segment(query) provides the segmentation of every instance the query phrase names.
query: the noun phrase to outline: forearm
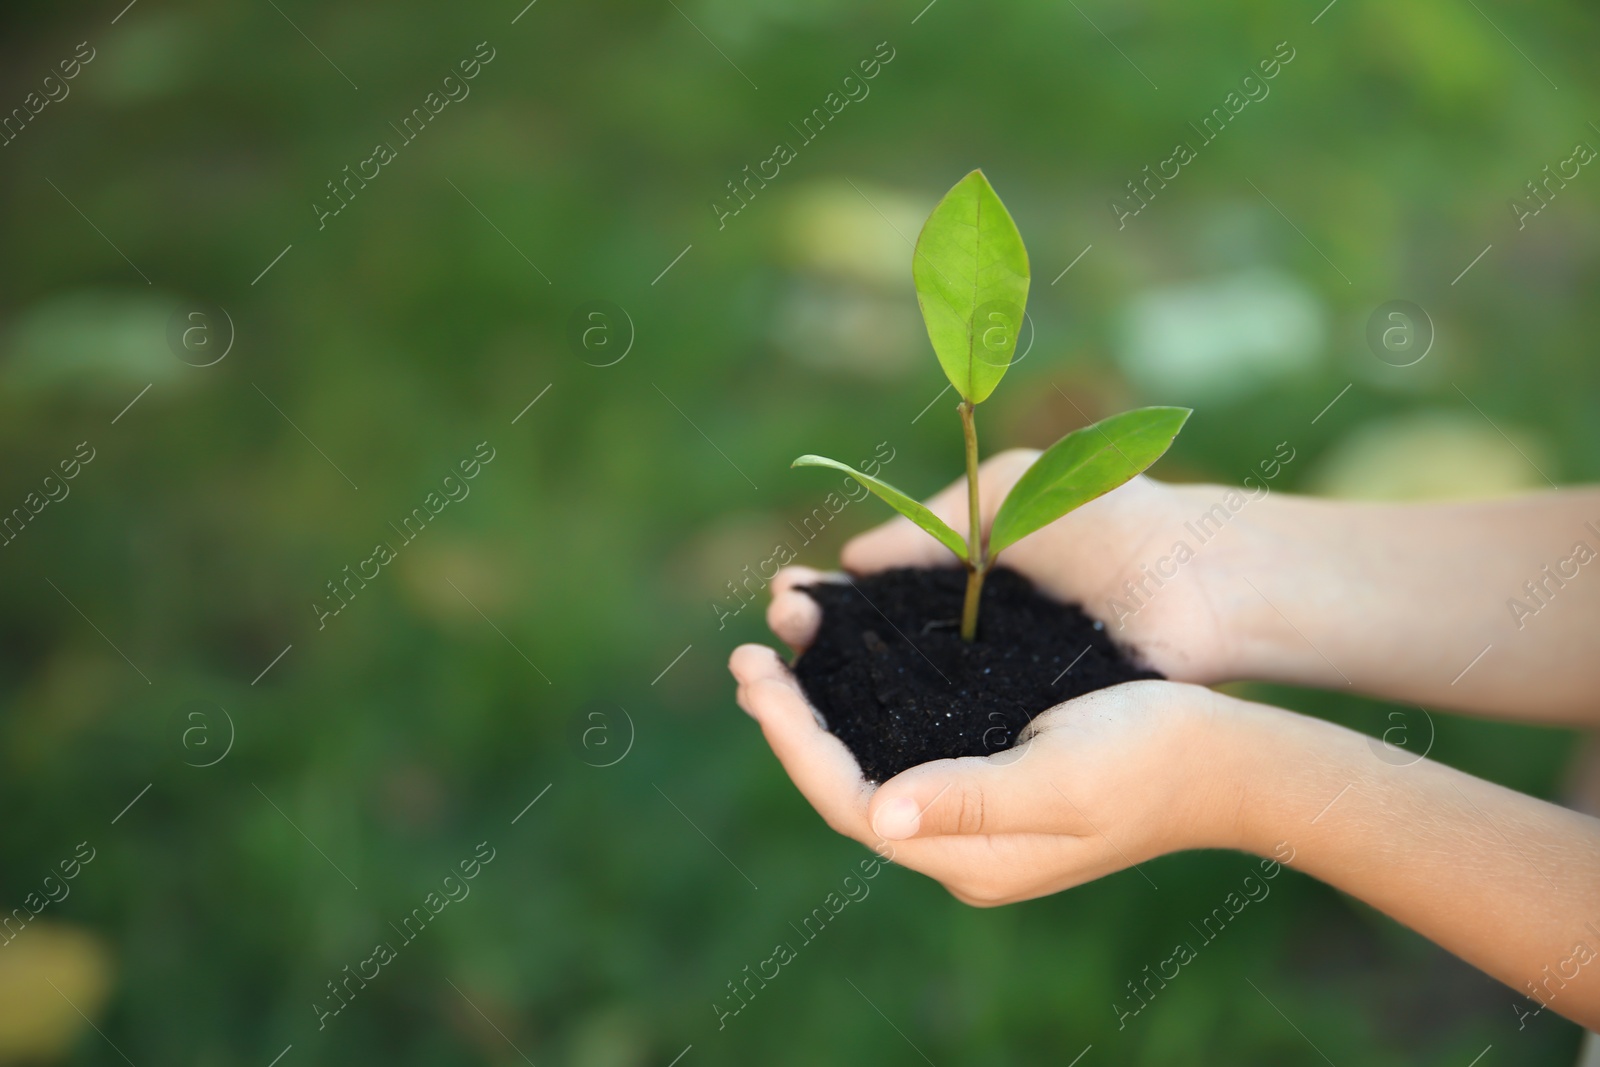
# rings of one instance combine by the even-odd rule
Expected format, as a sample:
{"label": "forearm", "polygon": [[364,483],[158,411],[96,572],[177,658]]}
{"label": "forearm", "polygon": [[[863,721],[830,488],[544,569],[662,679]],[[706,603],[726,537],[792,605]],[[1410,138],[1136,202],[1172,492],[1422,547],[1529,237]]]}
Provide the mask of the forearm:
{"label": "forearm", "polygon": [[1392,699],[1544,721],[1600,722],[1600,663],[1595,636],[1600,630],[1600,490],[1581,489],[1488,502],[1423,505],[1345,504],[1286,496],[1272,496],[1251,511],[1210,574],[1211,594],[1232,620],[1234,669],[1239,676],[1332,688],[1350,687]]}
{"label": "forearm", "polygon": [[1277,858],[1364,901],[1543,1005],[1590,1028],[1600,1027],[1600,821],[1520,794],[1426,760],[1400,768],[1376,758],[1364,736],[1318,720],[1218,695],[1210,804],[1218,830],[1215,843]]}

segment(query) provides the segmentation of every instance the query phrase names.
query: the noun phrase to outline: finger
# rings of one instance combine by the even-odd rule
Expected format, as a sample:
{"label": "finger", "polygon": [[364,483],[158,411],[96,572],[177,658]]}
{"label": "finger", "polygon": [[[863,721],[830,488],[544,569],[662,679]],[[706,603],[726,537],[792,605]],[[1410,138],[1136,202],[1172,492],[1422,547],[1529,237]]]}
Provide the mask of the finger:
{"label": "finger", "polygon": [[740,701],[760,723],[771,745],[800,791],[833,829],[868,846],[884,861],[896,863],[934,878],[968,903],[990,905],[1040,895],[1067,886],[1040,883],[1035,849],[1063,847],[1071,838],[1046,838],[1042,844],[1027,845],[1021,838],[953,836],[894,842],[874,833],[866,814],[873,788],[862,780],[855,761],[838,739],[825,732],[782,664],[770,649],[748,644],[736,650],[729,664],[741,683]]}
{"label": "finger", "polygon": [[887,781],[873,796],[868,813],[869,825],[887,840],[956,835],[982,835],[1028,833],[1078,833],[1085,829],[1082,817],[1049,778],[1051,760],[1029,751],[1041,742],[1035,740],[991,756],[943,760],[915,767]]}
{"label": "finger", "polygon": [[847,583],[848,577],[840,572],[825,572],[802,566],[793,566],[781,569],[771,582],[774,597],[767,610],[768,625],[777,636],[797,652],[802,651],[812,643],[822,618],[820,606],[813,598],[801,591],[804,587],[827,583]]}
{"label": "finger", "polygon": [[775,596],[796,590],[801,587],[829,582],[843,583],[848,581],[848,576],[838,571],[823,571],[800,565],[794,565],[782,568],[773,578],[770,585]]}
{"label": "finger", "polygon": [[838,738],[827,732],[784,664],[771,649],[756,645],[743,645],[734,651],[729,666],[740,683],[740,705],[759,722],[767,741],[795,785],[834,830],[869,844],[879,839],[870,836],[866,818],[867,801],[873,787],[866,783],[853,756]]}
{"label": "finger", "polygon": [[777,594],[767,609],[767,619],[769,627],[780,639],[797,651],[803,651],[811,644],[822,621],[821,607],[814,599],[799,590]]}
{"label": "finger", "polygon": [[[923,566],[948,566],[955,562],[955,555],[905,517],[897,517],[847,542],[840,555],[846,569],[852,573],[867,574],[894,567]],[[979,471],[980,529],[988,530],[1003,498],[1021,475],[1040,456],[1036,450],[1012,449],[994,456],[984,462]],[[927,507],[965,539],[970,527],[966,479],[962,477],[927,502]]]}
{"label": "finger", "polygon": [[[958,838],[895,845],[872,833],[866,819],[867,801],[874,787],[864,781],[854,758],[837,738],[826,732],[820,718],[795,685],[791,675],[771,649],[749,643],[734,650],[729,666],[740,683],[739,703],[761,724],[771,746],[802,793],[834,829],[863,842],[882,858],[943,880],[961,867],[959,857],[951,854],[982,843]],[[848,798],[846,804],[838,804],[835,798]]]}
{"label": "finger", "polygon": [[[896,567],[925,567],[948,566],[956,562],[954,554],[929,534],[903,516],[896,517],[850,540],[841,550],[841,561],[847,571],[857,574],[868,574]],[[957,481],[927,502],[929,509],[964,537],[969,526],[965,506],[965,478]]]}

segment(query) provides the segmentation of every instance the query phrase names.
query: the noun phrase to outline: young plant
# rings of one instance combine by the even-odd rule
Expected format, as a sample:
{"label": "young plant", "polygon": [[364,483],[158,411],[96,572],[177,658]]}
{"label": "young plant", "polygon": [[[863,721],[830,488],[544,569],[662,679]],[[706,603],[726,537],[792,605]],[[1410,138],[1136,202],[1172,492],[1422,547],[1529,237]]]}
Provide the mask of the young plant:
{"label": "young plant", "polygon": [[960,630],[964,640],[975,639],[983,580],[1003,549],[1083,504],[1118,487],[1149,467],[1166,451],[1191,412],[1181,407],[1147,407],[1119,414],[1072,432],[1055,443],[1020,477],[999,507],[987,539],[981,536],[976,409],[992,393],[1012,361],[1024,313],[1030,279],[1028,256],[1014,221],[981,171],[975,169],[955,185],[935,207],[919,235],[913,258],[913,278],[927,330],[942,369],[961,398],[957,408],[964,432],[970,530],[966,540],[925,506],[889,484],[839,462],[815,455],[802,455],[791,466],[823,466],[846,472],[952,551],[967,569],[968,577]]}

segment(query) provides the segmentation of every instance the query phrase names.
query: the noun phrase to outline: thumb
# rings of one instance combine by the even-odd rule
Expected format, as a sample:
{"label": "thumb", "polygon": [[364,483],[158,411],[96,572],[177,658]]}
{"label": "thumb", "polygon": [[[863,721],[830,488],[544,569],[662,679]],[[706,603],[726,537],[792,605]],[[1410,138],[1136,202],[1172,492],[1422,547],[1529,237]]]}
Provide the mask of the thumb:
{"label": "thumb", "polygon": [[[841,550],[841,561],[846,570],[855,574],[869,574],[896,567],[929,567],[948,566],[955,562],[954,555],[933,537],[905,517],[899,516],[850,540]],[[980,523],[984,531],[991,525],[1002,500],[1017,480],[1041,454],[1035,450],[1013,449],[998,454],[983,463],[979,471],[979,492],[982,508]],[[964,476],[926,502],[929,509],[963,537],[967,537],[970,526],[966,482]]]}
{"label": "thumb", "polygon": [[[852,539],[841,548],[840,560],[845,569],[854,574],[869,574],[898,567],[942,567],[957,563],[954,554],[930,534],[903,516],[897,516]],[[964,538],[969,525],[965,508],[965,479],[960,479],[926,502],[929,509]]]}
{"label": "thumb", "polygon": [[1083,820],[1046,777],[1047,760],[1027,760],[1027,754],[1036,741],[990,756],[943,760],[914,767],[890,779],[874,792],[868,811],[869,824],[875,833],[888,840],[954,835],[979,835],[1013,833],[1078,833]]}

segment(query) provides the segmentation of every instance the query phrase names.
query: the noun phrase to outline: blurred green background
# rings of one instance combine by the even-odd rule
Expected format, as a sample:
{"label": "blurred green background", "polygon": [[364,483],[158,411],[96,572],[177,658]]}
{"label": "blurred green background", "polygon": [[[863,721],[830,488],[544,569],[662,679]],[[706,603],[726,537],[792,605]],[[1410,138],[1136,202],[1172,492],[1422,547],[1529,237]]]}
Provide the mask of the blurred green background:
{"label": "blurred green background", "polygon": [[[1033,256],[1032,344],[986,415],[987,448],[1035,444],[1136,401],[1181,401],[1198,411],[1158,475],[1234,482],[1290,441],[1280,489],[1391,498],[1513,489],[1596,478],[1596,190],[1587,166],[1519,229],[1509,201],[1600,133],[1593,125],[1594,11],[1579,2],[1068,3],[612,2],[112,2],[6,5],[0,109],[25,108],[0,151],[5,283],[0,290],[0,510],[24,505],[83,441],[95,456],[0,552],[0,906],[19,907],[86,841],[96,857],[0,953],[0,1054],[9,1062],[507,1064],[1045,1063],[1146,1064],[1322,1062],[1429,1065],[1570,1064],[1581,1032],[1548,1012],[1518,1030],[1519,997],[1369,910],[1291,871],[1122,1030],[1110,1004],[1248,874],[1252,861],[1226,853],[1170,857],[1070,893],[1002,910],[968,910],[913,873],[889,869],[724,1030],[711,1007],[867,854],[823,827],[735,706],[723,661],[738,641],[766,638],[759,604],[719,624],[730,590],[834,485],[786,463],[811,449],[856,461],[888,441],[896,483],[927,494],[958,470],[960,442],[942,380],[916,315],[906,238],[959,175],[982,165],[1015,215]],[[1566,732],[1438,717],[1434,757],[1522,790],[1557,797],[1579,739]],[[496,858],[321,1031],[315,1004],[484,840]],[[495,459],[333,618],[327,584],[358,564],[483,441]],[[1209,145],[1190,130],[1282,41],[1295,56]],[[1182,140],[1199,155],[1120,230],[1108,202]],[[1426,358],[1371,347],[1368,320],[1394,299],[1421,306]],[[494,57],[410,144],[395,130],[483,41]],[[1391,708],[1344,696],[1254,691],[1379,735]],[[793,129],[876,52],[894,56],[809,144]],[[383,140],[397,155],[319,229],[316,205]],[[727,186],[781,142],[797,155],[734,216]],[[884,512],[866,504],[844,511],[801,556],[817,566]]]}

